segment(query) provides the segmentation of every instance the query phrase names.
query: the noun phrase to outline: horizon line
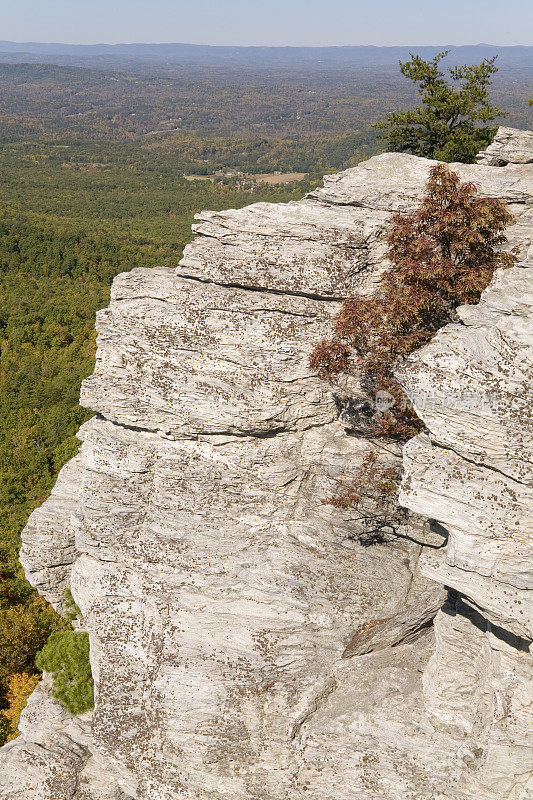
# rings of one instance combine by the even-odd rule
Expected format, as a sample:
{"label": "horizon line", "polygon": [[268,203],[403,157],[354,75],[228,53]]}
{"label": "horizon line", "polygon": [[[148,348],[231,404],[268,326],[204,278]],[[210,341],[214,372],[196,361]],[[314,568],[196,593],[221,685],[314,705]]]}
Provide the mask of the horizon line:
{"label": "horizon line", "polygon": [[395,48],[426,47],[444,48],[475,47],[518,48],[528,48],[533,49],[533,45],[527,44],[501,44],[482,42],[463,44],[422,43],[400,44],[360,44],[340,45],[334,44],[312,45],[259,45],[213,44],[193,42],[167,41],[127,41],[107,42],[103,41],[87,42],[61,41],[43,41],[33,40],[19,41],[6,39],[0,41],[0,45],[4,44],[17,45],[36,45],[88,47],[151,46],[162,46],[177,45],[191,47],[227,48],[240,49],[339,49],[362,48],[390,49]]}

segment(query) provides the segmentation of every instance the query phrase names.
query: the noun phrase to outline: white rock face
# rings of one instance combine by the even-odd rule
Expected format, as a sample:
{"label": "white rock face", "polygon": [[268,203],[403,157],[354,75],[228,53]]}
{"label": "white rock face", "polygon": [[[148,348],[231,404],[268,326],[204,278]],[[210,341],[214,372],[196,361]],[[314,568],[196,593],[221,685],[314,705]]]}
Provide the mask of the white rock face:
{"label": "white rock face", "polygon": [[479,154],[477,158],[478,163],[498,166],[502,166],[510,163],[521,164],[528,164],[533,162],[533,131],[520,131],[515,129],[504,127],[500,127],[491,145]]}
{"label": "white rock face", "polygon": [[[500,275],[478,308],[461,310],[464,325],[450,326],[403,367],[402,376],[432,434],[408,445],[405,493],[409,506],[451,531],[447,549],[413,517],[394,544],[362,547],[351,515],[323,504],[339,475],[352,471],[377,444],[343,430],[331,391],[306,367],[312,344],[327,334],[340,298],[354,291],[373,292],[385,267],[383,231],[393,211],[412,209],[420,198],[431,161],[388,153],[326,180],[324,187],[298,202],[199,215],[195,239],[177,269],[134,270],[115,279],[110,307],[98,315],[98,353],[94,374],[83,383],[82,402],[98,414],[80,430],[81,452],[62,472],[51,498],[31,516],[23,537],[22,561],[30,581],[59,608],[69,581],[89,635],[97,704],[91,720],[72,721],[48,698],[46,683],[33,694],[21,737],[0,751],[0,800],[348,800],[525,800],[533,747],[522,729],[527,721],[530,618],[526,603],[532,547],[523,528],[529,441],[515,419],[530,408],[520,395],[527,356],[526,280],[531,241],[532,169],[522,164],[457,166],[462,178],[476,181],[485,194],[504,198],[518,215],[511,244],[520,246],[524,266]],[[425,406],[428,388],[461,377],[460,388],[496,393],[503,410],[452,412],[447,422],[436,403]],[[355,631],[364,626],[375,631],[367,654],[341,658]],[[438,616],[436,645],[429,623],[435,611],[435,581],[455,590]],[[424,548],[432,554],[421,575],[417,562]]]}
{"label": "white rock face", "polygon": [[471,797],[530,798],[533,794],[533,665],[531,655],[533,632],[533,261],[529,260],[514,268],[499,272],[476,306],[459,308],[460,323],[447,326],[426,346],[408,358],[398,373],[429,433],[415,438],[404,449],[405,474],[401,501],[411,509],[433,517],[448,531],[447,549],[424,555],[420,562],[423,574],[454,590],[435,620],[436,648],[424,675],[424,702],[435,723],[462,729],[466,742],[473,742],[460,779]]}
{"label": "white rock face", "polygon": [[41,800],[57,800],[65,798],[80,800],[130,800],[110,778],[106,772],[98,768],[96,759],[90,757],[88,746],[90,741],[90,713],[73,718],[50,696],[51,682],[49,678],[44,678],[31,695],[21,717],[20,728],[21,736],[1,748],[0,797],[12,800],[27,800],[32,797]]}

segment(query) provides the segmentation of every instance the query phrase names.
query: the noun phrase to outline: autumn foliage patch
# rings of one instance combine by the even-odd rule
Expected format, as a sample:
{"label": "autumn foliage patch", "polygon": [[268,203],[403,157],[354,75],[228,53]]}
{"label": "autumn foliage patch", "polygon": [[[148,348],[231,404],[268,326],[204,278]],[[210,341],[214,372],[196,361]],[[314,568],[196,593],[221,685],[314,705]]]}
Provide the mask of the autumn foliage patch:
{"label": "autumn foliage patch", "polygon": [[21,713],[24,708],[29,697],[39,682],[39,675],[24,672],[13,674],[10,678],[6,697],[8,705],[7,709],[1,712],[2,720],[0,724],[4,729],[4,741],[10,741],[17,737]]}
{"label": "autumn foliage patch", "polygon": [[[335,321],[332,338],[319,342],[311,355],[310,366],[318,371],[320,377],[333,383],[343,372],[359,375],[361,388],[368,399],[365,423],[371,436],[402,441],[416,434],[423,426],[394,375],[394,369],[399,360],[428,342],[437,331],[453,319],[455,309],[461,304],[477,302],[483,289],[487,287],[496,268],[511,266],[517,259],[516,252],[505,252],[500,248],[507,241],[504,230],[514,219],[500,199],[480,197],[474,184],[461,182],[458,175],[442,163],[432,167],[421,204],[412,214],[395,214],[386,238],[391,269],[385,273],[379,292],[371,297],[356,295],[345,300]],[[399,471],[380,461],[374,452],[365,458],[351,479],[339,479],[337,493],[324,501],[338,508],[355,510],[358,515],[358,540],[364,545],[381,542],[398,535],[407,513],[397,503]],[[381,397],[389,398],[386,407],[375,401]]]}
{"label": "autumn foliage patch", "polygon": [[[376,436],[404,440],[420,431],[421,423],[394,377],[394,367],[398,360],[427,343],[438,330],[452,320],[454,310],[461,304],[477,302],[483,289],[487,287],[496,268],[511,266],[517,259],[516,253],[502,251],[501,246],[507,241],[504,230],[514,219],[500,199],[481,197],[474,183],[461,183],[459,176],[442,163],[431,167],[425,194],[418,208],[412,214],[395,214],[386,237],[388,248],[387,256],[393,267],[384,274],[379,292],[371,297],[356,295],[345,300],[335,320],[332,339],[320,341],[311,353],[310,365],[323,379],[334,382],[343,371],[360,376],[362,388],[374,410],[370,423],[370,433]],[[389,410],[375,409],[375,398],[379,391],[389,393],[395,402]]]}

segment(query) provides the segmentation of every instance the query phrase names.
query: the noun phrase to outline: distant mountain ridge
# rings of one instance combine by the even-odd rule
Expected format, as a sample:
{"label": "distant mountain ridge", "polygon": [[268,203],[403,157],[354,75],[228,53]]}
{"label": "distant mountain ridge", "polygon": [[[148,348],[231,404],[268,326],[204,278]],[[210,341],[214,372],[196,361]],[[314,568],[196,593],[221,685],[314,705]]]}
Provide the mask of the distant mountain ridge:
{"label": "distant mountain ridge", "polygon": [[472,63],[497,54],[500,67],[533,65],[533,46],[500,46],[485,44],[458,46],[445,45],[439,46],[386,47],[376,46],[298,47],[259,47],[217,46],[175,43],[148,44],[134,43],[79,45],[72,44],[0,41],[0,56],[10,56],[19,62],[28,56],[40,56],[47,61],[57,58],[62,63],[97,60],[137,61],[161,63],[209,65],[218,64],[263,67],[317,65],[322,64],[327,67],[344,66],[371,67],[397,65],[398,60],[405,60],[412,50],[429,59],[442,50],[450,49],[449,63]]}

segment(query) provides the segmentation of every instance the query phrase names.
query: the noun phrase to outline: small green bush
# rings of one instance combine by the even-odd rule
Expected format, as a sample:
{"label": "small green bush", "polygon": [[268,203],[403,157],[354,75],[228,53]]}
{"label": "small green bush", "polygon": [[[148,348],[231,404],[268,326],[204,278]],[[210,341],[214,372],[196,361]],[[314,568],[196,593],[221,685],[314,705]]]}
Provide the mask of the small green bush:
{"label": "small green bush", "polygon": [[75,602],[72,595],[70,588],[67,588],[64,593],[66,610],[64,616],[71,624],[74,619],[81,617],[81,611]]}
{"label": "small green bush", "polygon": [[53,683],[52,695],[71,713],[77,715],[94,708],[94,683],[92,678],[89,657],[89,637],[87,633],[68,630],[63,632],[52,633],[48,639],[47,643],[37,655],[35,663],[40,670],[52,673]]}

